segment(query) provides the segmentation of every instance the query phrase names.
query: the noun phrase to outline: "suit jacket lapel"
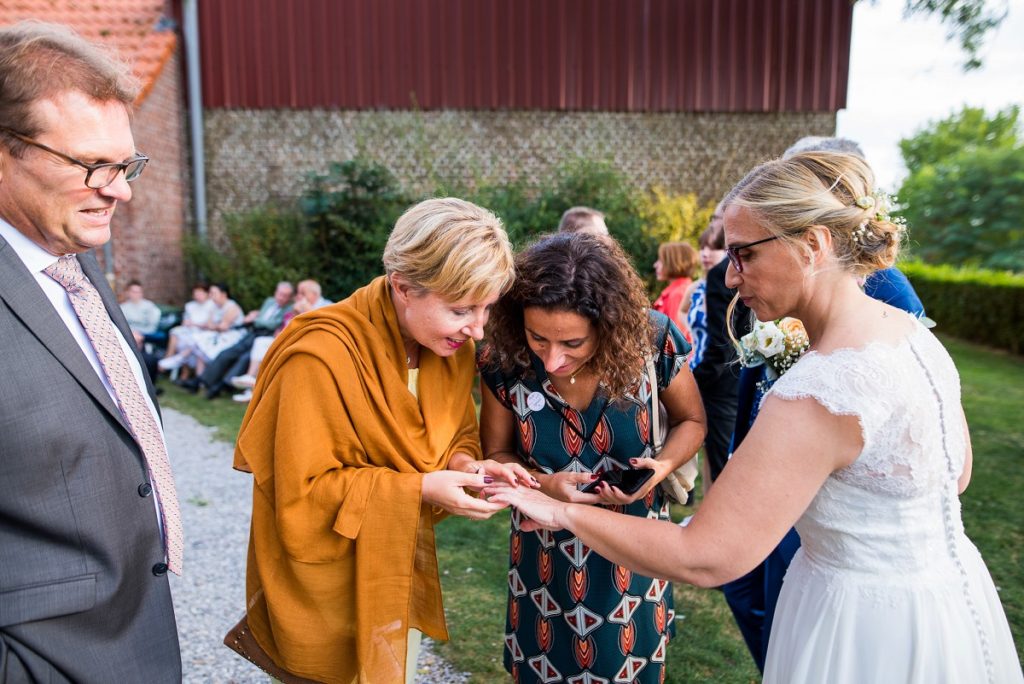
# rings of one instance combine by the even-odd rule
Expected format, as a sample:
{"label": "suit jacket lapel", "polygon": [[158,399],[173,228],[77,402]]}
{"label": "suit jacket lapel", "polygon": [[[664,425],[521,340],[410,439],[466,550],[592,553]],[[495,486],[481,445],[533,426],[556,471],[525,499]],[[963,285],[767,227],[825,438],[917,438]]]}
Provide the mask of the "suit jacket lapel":
{"label": "suit jacket lapel", "polygon": [[69,372],[82,387],[114,418],[130,433],[123,417],[90,363],[50,302],[17,254],[0,237],[0,296],[12,311],[35,336]]}

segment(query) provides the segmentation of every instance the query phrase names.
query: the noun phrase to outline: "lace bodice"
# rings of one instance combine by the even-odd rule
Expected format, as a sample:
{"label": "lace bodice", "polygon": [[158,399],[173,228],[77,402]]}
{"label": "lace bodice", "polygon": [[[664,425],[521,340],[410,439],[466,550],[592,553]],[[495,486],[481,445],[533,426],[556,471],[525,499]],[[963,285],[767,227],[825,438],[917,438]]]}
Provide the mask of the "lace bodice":
{"label": "lace bodice", "polygon": [[919,324],[913,333],[896,345],[877,342],[860,349],[841,349],[828,354],[808,353],[787,373],[777,381],[768,394],[788,399],[813,398],[832,413],[857,416],[865,443],[861,454],[851,465],[833,474],[835,479],[858,488],[903,499],[925,496],[956,480],[963,468],[966,452],[965,436],[960,421],[960,387],[958,374],[947,352],[931,333]]}
{"label": "lace bodice", "polygon": [[812,398],[834,414],[857,416],[862,432],[864,448],[852,464],[830,475],[796,526],[807,554],[817,564],[835,569],[887,574],[897,569],[909,575],[920,572],[955,572],[956,546],[963,533],[956,483],[965,463],[966,446],[960,411],[960,390],[957,372],[945,349],[928,330],[919,326],[899,344],[873,343],[861,349],[841,349],[828,354],[808,353],[767,392],[784,399]]}

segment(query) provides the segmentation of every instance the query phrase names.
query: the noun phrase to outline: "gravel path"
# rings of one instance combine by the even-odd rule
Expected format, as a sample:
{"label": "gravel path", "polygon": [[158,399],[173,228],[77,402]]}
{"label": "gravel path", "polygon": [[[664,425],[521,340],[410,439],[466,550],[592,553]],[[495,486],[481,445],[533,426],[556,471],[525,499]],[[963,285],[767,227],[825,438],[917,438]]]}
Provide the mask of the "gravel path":
{"label": "gravel path", "polygon": [[[254,682],[266,684],[268,677],[222,645],[223,636],[241,615],[244,604],[244,581],[251,498],[251,477],[231,469],[233,446],[213,439],[213,429],[204,427],[189,416],[164,407],[162,411],[166,437],[182,510],[186,544],[184,578],[170,575],[181,646],[185,684],[240,684]],[[416,684],[463,684],[469,677],[452,669],[448,663],[432,651],[430,640],[425,638],[417,667]]]}

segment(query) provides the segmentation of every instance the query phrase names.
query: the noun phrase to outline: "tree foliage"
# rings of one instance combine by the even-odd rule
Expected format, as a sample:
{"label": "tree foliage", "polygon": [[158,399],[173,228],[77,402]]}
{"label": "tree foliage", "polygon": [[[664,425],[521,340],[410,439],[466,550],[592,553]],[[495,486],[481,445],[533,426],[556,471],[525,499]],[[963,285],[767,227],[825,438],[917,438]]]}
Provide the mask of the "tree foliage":
{"label": "tree foliage", "polygon": [[906,0],[904,12],[907,17],[916,14],[936,15],[947,28],[947,39],[958,40],[966,56],[963,67],[965,71],[979,68],[982,63],[978,53],[989,32],[999,26],[1005,18],[1007,13],[1005,0]]}
{"label": "tree foliage", "polygon": [[980,149],[1000,149],[1013,147],[1018,144],[1019,105],[1011,105],[989,118],[983,108],[964,107],[960,112],[940,121],[934,122],[911,137],[901,140],[899,145],[903,159],[909,171],[913,173],[927,165],[937,163],[958,152]]}
{"label": "tree foliage", "polygon": [[1024,271],[1024,148],[1018,135],[1018,108],[1013,106],[988,118],[982,110],[968,108],[921,131],[899,144],[910,173],[899,191],[902,213],[911,227],[914,253],[927,262],[974,266],[983,268]]}

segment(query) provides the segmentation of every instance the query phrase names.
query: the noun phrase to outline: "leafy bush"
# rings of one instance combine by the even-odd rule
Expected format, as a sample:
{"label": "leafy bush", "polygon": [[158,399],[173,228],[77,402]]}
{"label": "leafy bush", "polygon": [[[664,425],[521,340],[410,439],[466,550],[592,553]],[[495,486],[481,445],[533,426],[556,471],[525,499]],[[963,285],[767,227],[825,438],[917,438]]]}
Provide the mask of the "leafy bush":
{"label": "leafy bush", "polygon": [[915,262],[900,263],[900,269],[907,275],[924,304],[928,316],[937,322],[937,331],[953,336],[1008,350],[1016,354],[1021,353],[1024,336],[1024,276],[1001,272],[946,266],[933,266]]}
{"label": "leafy bush", "polygon": [[308,258],[311,251],[309,234],[299,213],[285,209],[263,208],[246,214],[227,217],[225,233],[222,237],[223,248],[219,249],[192,236],[187,236],[184,242],[184,253],[197,272],[210,282],[223,282],[229,284],[232,296],[246,310],[257,308],[274,290],[277,283],[283,280],[292,282],[309,277]]}
{"label": "leafy bush", "polygon": [[277,282],[313,278],[320,282],[325,296],[340,300],[382,273],[381,255],[389,233],[399,215],[412,201],[402,192],[389,170],[377,164],[357,159],[332,165],[327,175],[310,175],[308,188],[299,200],[298,207],[276,208],[268,207],[245,214],[227,217],[225,234],[218,247],[190,237],[185,240],[185,253],[195,269],[210,281],[229,283],[234,297],[247,309],[255,308],[272,293]]}
{"label": "leafy bush", "polygon": [[610,234],[617,239],[632,260],[638,272],[653,286],[652,265],[656,258],[659,239],[647,230],[643,216],[645,201],[644,194],[632,186],[610,162],[579,159],[561,166],[550,179],[543,179],[539,193],[520,183],[498,185],[482,184],[466,198],[495,212],[503,221],[515,248],[520,249],[537,236],[556,231],[563,212],[574,206],[590,206],[603,212]]}
{"label": "leafy bush", "polygon": [[391,230],[398,217],[413,201],[403,192],[393,174],[382,165],[359,158],[341,163],[332,164],[328,174],[310,176],[311,187],[303,195],[300,202],[312,249],[307,258],[310,271],[315,273],[325,292],[336,298],[343,298],[383,272],[381,256]]}
{"label": "leafy bush", "polygon": [[963,107],[961,111],[941,120],[932,122],[909,138],[902,139],[899,143],[901,154],[909,171],[913,173],[930,164],[934,164],[965,150],[1008,148],[1018,145],[1018,125],[1020,106],[1012,105],[989,117],[983,108]]}
{"label": "leafy bush", "polygon": [[681,241],[688,242],[696,248],[699,236],[708,225],[716,205],[714,201],[701,206],[696,194],[690,193],[674,195],[659,186],[654,186],[642,199],[640,207],[641,218],[644,223],[644,230],[659,243]]}

